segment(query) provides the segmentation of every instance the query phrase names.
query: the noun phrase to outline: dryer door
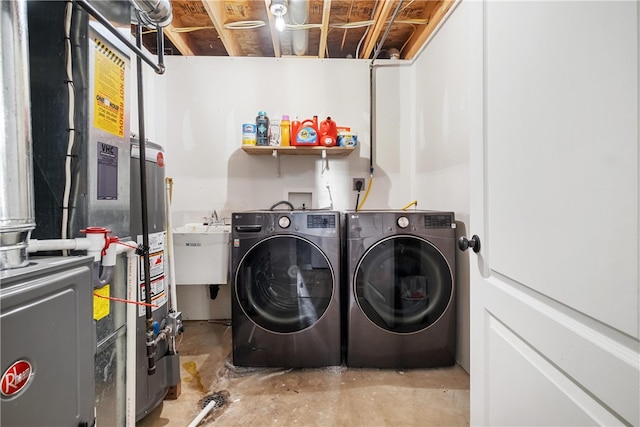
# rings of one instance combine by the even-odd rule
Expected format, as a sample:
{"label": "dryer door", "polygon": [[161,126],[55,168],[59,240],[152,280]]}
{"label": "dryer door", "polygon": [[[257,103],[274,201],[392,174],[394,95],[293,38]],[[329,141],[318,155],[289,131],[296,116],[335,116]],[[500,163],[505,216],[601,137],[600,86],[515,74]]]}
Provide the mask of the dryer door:
{"label": "dryer door", "polygon": [[426,328],[437,321],[445,311],[453,298],[453,277],[450,267],[442,253],[428,241],[414,236],[393,236],[378,242],[366,251],[357,266],[353,290],[359,307],[370,320],[380,327],[391,332],[404,333],[415,332]]}
{"label": "dryer door", "polygon": [[259,242],[249,250],[240,262],[236,272],[236,297],[243,312],[257,325],[269,331],[283,333],[290,333],[300,331],[311,326],[322,316],[329,306],[334,290],[334,273],[327,258],[318,246],[308,240],[297,236],[288,235],[270,237]]}

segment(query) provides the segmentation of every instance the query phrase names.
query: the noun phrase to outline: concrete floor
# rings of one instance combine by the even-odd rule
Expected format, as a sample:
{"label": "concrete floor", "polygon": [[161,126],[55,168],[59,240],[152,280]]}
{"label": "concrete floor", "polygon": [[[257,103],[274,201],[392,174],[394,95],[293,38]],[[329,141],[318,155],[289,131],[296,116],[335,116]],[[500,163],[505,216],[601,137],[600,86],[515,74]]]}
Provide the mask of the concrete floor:
{"label": "concrete floor", "polygon": [[215,393],[225,398],[226,403],[209,414],[199,425],[232,426],[454,426],[469,425],[469,375],[458,365],[448,368],[405,370],[356,369],[343,366],[313,369],[246,368],[234,367],[231,363],[231,328],[223,323],[199,321],[187,321],[179,349],[181,369],[181,393],[177,400],[166,400],[146,417],[137,423],[137,427],[188,426],[207,403],[202,400]]}

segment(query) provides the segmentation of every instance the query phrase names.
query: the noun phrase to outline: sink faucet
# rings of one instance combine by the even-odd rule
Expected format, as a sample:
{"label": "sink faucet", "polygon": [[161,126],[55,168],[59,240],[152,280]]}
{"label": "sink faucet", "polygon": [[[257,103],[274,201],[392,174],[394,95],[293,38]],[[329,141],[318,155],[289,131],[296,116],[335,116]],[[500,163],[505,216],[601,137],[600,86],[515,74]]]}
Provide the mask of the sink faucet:
{"label": "sink faucet", "polygon": [[211,225],[218,224],[219,222],[218,215],[216,210],[214,210],[212,214],[208,217],[204,217],[205,222],[204,225]]}

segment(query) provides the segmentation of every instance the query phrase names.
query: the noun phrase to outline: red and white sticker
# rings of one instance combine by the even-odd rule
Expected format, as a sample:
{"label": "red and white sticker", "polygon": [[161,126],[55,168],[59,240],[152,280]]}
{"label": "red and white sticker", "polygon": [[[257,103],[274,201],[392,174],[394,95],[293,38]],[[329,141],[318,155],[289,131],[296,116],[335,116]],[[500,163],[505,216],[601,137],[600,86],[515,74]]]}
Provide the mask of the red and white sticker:
{"label": "red and white sticker", "polygon": [[157,156],[156,157],[157,165],[160,167],[164,167],[164,156],[162,152],[158,152]]}
{"label": "red and white sticker", "polygon": [[18,360],[9,367],[3,374],[0,380],[0,390],[3,396],[8,397],[14,396],[24,389],[29,382],[32,376],[32,366],[27,360]]}

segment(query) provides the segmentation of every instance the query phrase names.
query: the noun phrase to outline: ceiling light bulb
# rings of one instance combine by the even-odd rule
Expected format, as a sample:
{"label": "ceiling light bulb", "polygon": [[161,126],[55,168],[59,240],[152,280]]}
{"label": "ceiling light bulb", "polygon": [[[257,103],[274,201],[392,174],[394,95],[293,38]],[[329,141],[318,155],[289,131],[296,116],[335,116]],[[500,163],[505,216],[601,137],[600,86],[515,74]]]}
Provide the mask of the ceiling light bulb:
{"label": "ceiling light bulb", "polygon": [[287,11],[287,7],[284,0],[272,0],[271,4],[270,5],[270,10],[273,15],[277,17],[279,16],[283,16]]}
{"label": "ceiling light bulb", "polygon": [[285,22],[283,17],[281,16],[277,16],[275,20],[275,29],[279,32],[283,32],[285,29]]}

